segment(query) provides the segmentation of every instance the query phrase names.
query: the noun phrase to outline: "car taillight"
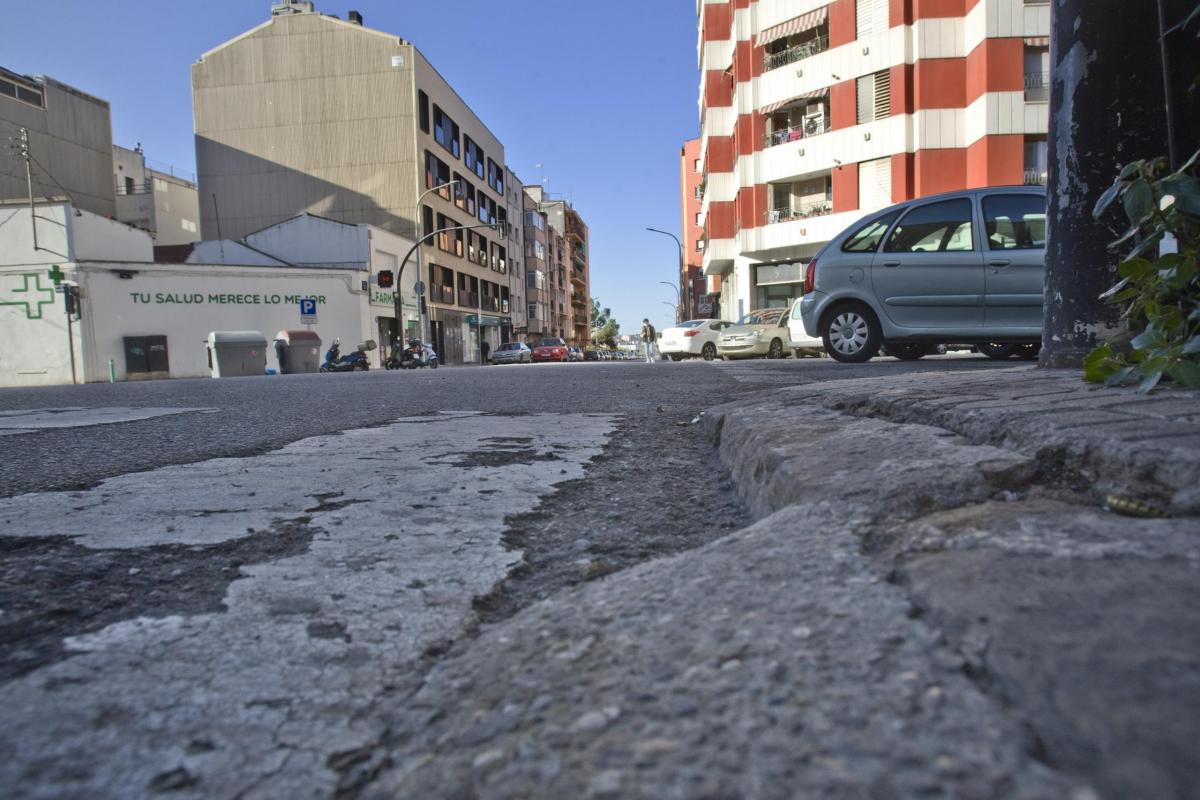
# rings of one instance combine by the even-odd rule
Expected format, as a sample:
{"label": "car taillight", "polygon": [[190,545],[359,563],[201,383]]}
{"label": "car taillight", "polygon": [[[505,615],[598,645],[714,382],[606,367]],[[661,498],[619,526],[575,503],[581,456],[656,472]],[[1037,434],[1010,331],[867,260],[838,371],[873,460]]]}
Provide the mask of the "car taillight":
{"label": "car taillight", "polygon": [[696,330],[689,330],[684,333],[684,337],[694,337],[699,335],[700,331]]}
{"label": "car taillight", "polygon": [[814,257],[806,267],[803,284],[803,293],[807,294],[815,289],[815,273],[817,265],[817,261]]}

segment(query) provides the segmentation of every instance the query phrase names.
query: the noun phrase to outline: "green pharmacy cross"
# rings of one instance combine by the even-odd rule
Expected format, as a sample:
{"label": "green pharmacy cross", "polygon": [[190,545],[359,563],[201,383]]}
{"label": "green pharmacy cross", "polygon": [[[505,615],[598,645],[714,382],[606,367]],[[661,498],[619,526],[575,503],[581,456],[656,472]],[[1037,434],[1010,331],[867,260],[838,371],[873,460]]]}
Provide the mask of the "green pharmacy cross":
{"label": "green pharmacy cross", "polygon": [[[0,306],[23,306],[27,319],[42,319],[42,307],[55,303],[55,290],[51,287],[42,285],[41,276],[36,273],[20,273],[9,277],[22,279],[22,287],[0,285]],[[56,266],[48,272],[56,285],[64,276]]]}
{"label": "green pharmacy cross", "polygon": [[56,287],[60,285],[65,276],[65,274],[59,269],[58,265],[53,265],[51,269],[47,271],[47,275],[53,282]]}

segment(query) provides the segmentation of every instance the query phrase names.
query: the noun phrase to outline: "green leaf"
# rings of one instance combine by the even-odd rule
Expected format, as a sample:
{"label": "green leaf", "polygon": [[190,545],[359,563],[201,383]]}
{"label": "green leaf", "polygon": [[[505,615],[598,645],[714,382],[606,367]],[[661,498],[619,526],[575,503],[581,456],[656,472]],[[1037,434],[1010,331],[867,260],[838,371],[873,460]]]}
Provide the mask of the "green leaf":
{"label": "green leaf", "polygon": [[1131,223],[1137,224],[1154,210],[1154,196],[1151,187],[1145,180],[1139,179],[1129,185],[1128,190],[1124,193],[1123,200],[1124,209]]}
{"label": "green leaf", "polygon": [[1200,17],[1200,5],[1197,5],[1185,19],[1165,31],[1163,35],[1169,34],[1179,30],[1188,28],[1195,21]]}
{"label": "green leaf", "polygon": [[1181,353],[1184,355],[1189,355],[1197,353],[1200,353],[1200,335],[1194,335],[1184,343]]}
{"label": "green leaf", "polygon": [[1128,277],[1125,277],[1116,284],[1111,287],[1105,292],[1098,296],[1098,299],[1104,300],[1108,300],[1115,295],[1123,290],[1128,285],[1130,281]]}
{"label": "green leaf", "polygon": [[1171,178],[1165,179],[1159,183],[1161,194],[1174,197],[1173,207],[1192,215],[1200,214],[1200,181],[1189,177],[1182,178]]}
{"label": "green leaf", "polygon": [[1108,299],[1108,303],[1117,304],[1124,303],[1141,295],[1141,288],[1131,286]]}
{"label": "green leaf", "polygon": [[1130,253],[1128,258],[1134,258],[1139,256],[1152,248],[1157,247],[1163,236],[1162,232],[1156,232],[1143,239]]}
{"label": "green leaf", "polygon": [[1132,340],[1130,344],[1136,350],[1148,350],[1158,344],[1163,338],[1162,333],[1153,327],[1148,327]]}
{"label": "green leaf", "polygon": [[1143,379],[1137,388],[1137,392],[1141,394],[1145,394],[1151,391],[1158,383],[1163,375],[1163,370],[1160,368],[1144,375]]}
{"label": "green leaf", "polygon": [[1100,218],[1116,198],[1126,184],[1123,180],[1118,179],[1100,196],[1095,205],[1093,211],[1093,218]]}
{"label": "green leaf", "polygon": [[1154,272],[1157,268],[1156,264],[1144,258],[1129,258],[1119,264],[1118,269],[1119,275],[1131,281],[1136,281],[1141,278]]}
{"label": "green leaf", "polygon": [[1136,366],[1130,365],[1111,372],[1104,380],[1105,385],[1109,387],[1114,387],[1121,386],[1128,378],[1136,368]]}
{"label": "green leaf", "polygon": [[1123,181],[1130,179],[1133,175],[1141,170],[1144,166],[1144,161],[1138,160],[1127,164],[1123,167],[1119,175],[1119,180]]}
{"label": "green leaf", "polygon": [[1190,387],[1200,387],[1200,363],[1193,361],[1183,361],[1175,364],[1167,371],[1174,380],[1183,385]]}

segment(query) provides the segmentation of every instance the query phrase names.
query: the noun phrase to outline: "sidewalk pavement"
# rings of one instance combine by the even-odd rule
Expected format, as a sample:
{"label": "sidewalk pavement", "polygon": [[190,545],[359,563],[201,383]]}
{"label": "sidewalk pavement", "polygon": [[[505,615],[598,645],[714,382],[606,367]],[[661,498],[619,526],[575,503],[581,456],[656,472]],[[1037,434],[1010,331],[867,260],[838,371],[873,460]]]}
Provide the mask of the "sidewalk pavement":
{"label": "sidewalk pavement", "polygon": [[[1194,797],[1200,774],[1193,747],[1200,733],[1200,529],[1196,521],[1200,393],[1168,390],[1146,397],[1083,385],[1077,373],[1020,368],[979,375],[929,374],[812,384],[777,390],[708,411],[703,423],[759,522],[697,550],[647,563],[556,595],[482,631],[433,667],[420,690],[386,710],[390,735],[363,761],[372,767],[352,789],[364,796],[739,798],[947,796],[1041,798]],[[1171,513],[1170,519],[1123,516],[1103,509],[1109,494],[1123,510]]]}

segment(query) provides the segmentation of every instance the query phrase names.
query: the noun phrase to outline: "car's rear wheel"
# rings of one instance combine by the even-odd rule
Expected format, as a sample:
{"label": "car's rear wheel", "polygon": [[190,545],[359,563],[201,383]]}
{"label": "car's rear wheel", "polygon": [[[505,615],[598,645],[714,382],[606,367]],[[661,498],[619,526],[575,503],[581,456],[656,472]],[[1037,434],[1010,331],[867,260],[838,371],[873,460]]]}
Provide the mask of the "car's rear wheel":
{"label": "car's rear wheel", "polygon": [[773,359],[779,359],[784,358],[783,347],[782,341],[777,338],[772,340],[769,346],[767,357]]}
{"label": "car's rear wheel", "polygon": [[1013,355],[1016,349],[1016,345],[1008,343],[982,343],[976,346],[979,351],[989,358],[999,360],[1003,360],[1008,358]]}
{"label": "car's rear wheel", "polygon": [[929,351],[926,345],[919,343],[897,342],[886,342],[883,346],[887,354],[901,360],[917,360],[928,354]]}
{"label": "car's rear wheel", "polygon": [[716,348],[713,343],[709,342],[703,346],[701,356],[706,361],[710,361],[715,359],[717,354]]}
{"label": "car's rear wheel", "polygon": [[844,363],[862,363],[868,361],[878,353],[882,337],[880,326],[873,313],[864,306],[855,304],[840,306],[829,313],[822,323],[822,338],[826,351],[834,359]]}
{"label": "car's rear wheel", "polygon": [[672,354],[669,356],[672,362],[678,362],[682,360],[683,356],[676,354]]}

